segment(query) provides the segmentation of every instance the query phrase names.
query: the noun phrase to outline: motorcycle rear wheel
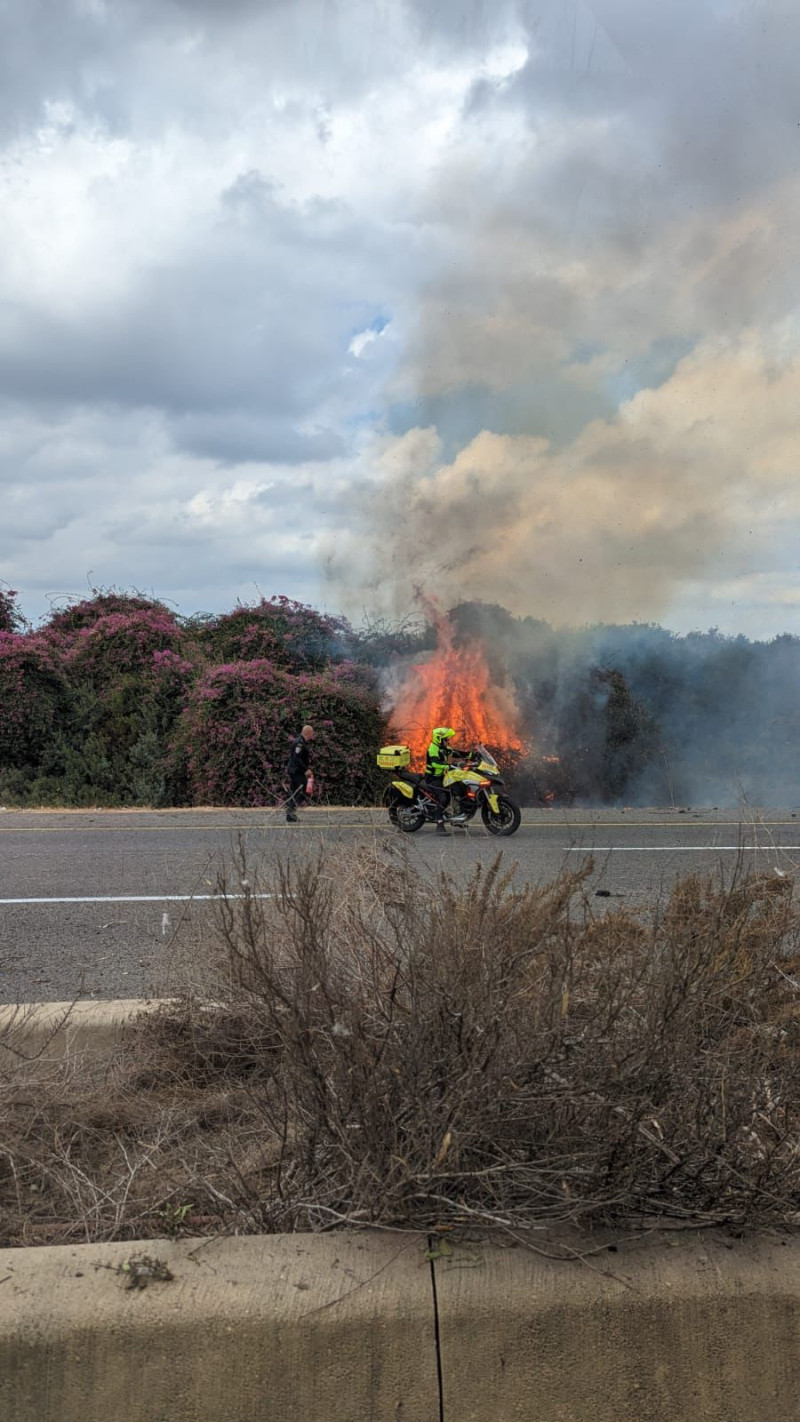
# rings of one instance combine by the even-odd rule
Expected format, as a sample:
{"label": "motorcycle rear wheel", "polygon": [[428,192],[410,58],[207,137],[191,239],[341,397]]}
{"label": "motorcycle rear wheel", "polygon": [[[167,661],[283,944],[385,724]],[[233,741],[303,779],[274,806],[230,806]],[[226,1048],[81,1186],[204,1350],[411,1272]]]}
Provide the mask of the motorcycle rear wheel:
{"label": "motorcycle rear wheel", "polygon": [[400,830],[405,833],[414,833],[421,829],[426,821],[425,812],[417,805],[397,805],[395,822]]}
{"label": "motorcycle rear wheel", "polygon": [[515,833],[521,825],[521,811],[511,800],[503,796],[499,796],[499,813],[495,814],[488,803],[484,802],[481,807],[481,813],[484,825],[491,835],[507,837]]}
{"label": "motorcycle rear wheel", "polygon": [[387,810],[389,819],[393,825],[397,826],[397,813],[400,796],[392,787],[388,787],[384,793],[383,799],[383,803]]}

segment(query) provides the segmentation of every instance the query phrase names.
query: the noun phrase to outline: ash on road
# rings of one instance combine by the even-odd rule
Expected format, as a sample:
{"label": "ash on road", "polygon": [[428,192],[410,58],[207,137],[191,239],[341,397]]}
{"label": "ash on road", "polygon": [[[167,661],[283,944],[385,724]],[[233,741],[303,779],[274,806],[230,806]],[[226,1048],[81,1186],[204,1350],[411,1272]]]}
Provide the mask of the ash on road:
{"label": "ash on road", "polygon": [[[279,859],[314,854],[323,846],[355,846],[397,837],[380,811],[304,810],[300,824],[288,826],[278,813],[264,810],[161,811],[0,811],[0,1002],[81,998],[159,996],[178,990],[192,977],[193,965],[208,953],[213,936],[214,895],[220,872],[231,866],[240,841],[264,880]],[[480,826],[438,840],[429,827],[403,840],[423,873],[444,869],[466,877],[478,862],[490,863],[500,849],[523,883],[552,878],[565,864],[576,868],[590,852],[596,863],[591,887],[633,905],[652,901],[682,873],[730,871],[741,855],[748,867],[791,873],[800,862],[800,808],[743,812],[710,810],[527,810],[519,833],[509,841],[493,839]]]}

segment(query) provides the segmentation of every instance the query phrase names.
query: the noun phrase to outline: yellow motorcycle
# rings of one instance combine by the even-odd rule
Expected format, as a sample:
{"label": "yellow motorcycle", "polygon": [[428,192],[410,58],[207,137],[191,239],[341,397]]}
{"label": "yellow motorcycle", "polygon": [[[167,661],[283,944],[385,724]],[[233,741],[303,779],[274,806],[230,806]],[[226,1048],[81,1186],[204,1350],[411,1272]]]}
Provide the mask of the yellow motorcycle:
{"label": "yellow motorcycle", "polygon": [[[480,811],[484,826],[491,835],[508,836],[516,832],[521,822],[521,809],[503,791],[504,785],[497,763],[484,746],[478,745],[458,764],[454,764],[445,773],[441,786],[449,794],[444,813],[446,821],[454,825],[466,825]],[[406,746],[388,746],[382,748],[377,757],[378,766],[397,772],[384,796],[390,820],[403,832],[414,833],[426,823],[437,821],[438,797],[423,775],[409,771],[410,751]]]}

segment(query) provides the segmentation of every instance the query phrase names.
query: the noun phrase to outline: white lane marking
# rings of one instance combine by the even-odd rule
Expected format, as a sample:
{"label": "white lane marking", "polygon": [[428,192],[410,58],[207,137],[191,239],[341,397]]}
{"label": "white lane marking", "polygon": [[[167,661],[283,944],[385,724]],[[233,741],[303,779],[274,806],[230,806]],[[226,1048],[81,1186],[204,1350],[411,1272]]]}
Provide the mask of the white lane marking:
{"label": "white lane marking", "polygon": [[693,845],[651,846],[621,846],[617,845],[573,846],[564,847],[563,853],[599,854],[604,853],[668,853],[685,852],[689,853],[726,851],[730,852],[751,851],[775,852],[800,851],[800,844],[784,845],[767,843],[752,845]]}
{"label": "white lane marking", "polygon": [[[113,903],[150,903],[212,901],[224,899],[232,900],[243,899],[249,895],[244,894],[167,894],[156,895],[63,897],[10,898],[0,899],[0,906],[19,905],[47,905]],[[248,896],[255,899],[270,899],[277,896],[271,893],[254,893]]]}

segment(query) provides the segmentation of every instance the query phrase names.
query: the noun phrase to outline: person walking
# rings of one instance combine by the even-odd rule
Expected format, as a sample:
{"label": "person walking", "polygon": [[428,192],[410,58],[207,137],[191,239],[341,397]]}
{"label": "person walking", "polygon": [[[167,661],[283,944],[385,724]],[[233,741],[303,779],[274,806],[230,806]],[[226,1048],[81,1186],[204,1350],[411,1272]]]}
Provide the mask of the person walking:
{"label": "person walking", "polygon": [[290,823],[297,822],[297,809],[306,797],[308,783],[311,776],[310,761],[310,744],[314,739],[314,728],[310,725],[304,725],[300,733],[292,743],[286,768],[289,784],[289,795],[286,805],[286,821]]}

